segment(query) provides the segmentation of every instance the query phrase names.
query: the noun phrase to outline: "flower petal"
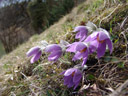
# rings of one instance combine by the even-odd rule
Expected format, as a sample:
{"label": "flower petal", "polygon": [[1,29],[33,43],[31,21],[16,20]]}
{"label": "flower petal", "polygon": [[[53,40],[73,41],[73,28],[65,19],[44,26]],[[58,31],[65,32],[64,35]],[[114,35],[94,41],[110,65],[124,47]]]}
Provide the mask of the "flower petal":
{"label": "flower petal", "polygon": [[87,37],[87,33],[86,33],[82,31],[83,32],[78,32],[75,37],[75,39],[80,39],[80,41],[82,41]]}
{"label": "flower petal", "polygon": [[73,79],[74,78],[70,78],[69,82],[68,87],[69,88],[74,86]]}
{"label": "flower petal", "polygon": [[71,82],[69,81],[73,78],[70,74],[70,76],[64,76],[64,80],[63,78],[64,82],[64,85],[67,85]]}
{"label": "flower petal", "polygon": [[83,59],[82,66],[84,66],[86,64],[88,57],[87,57]]}
{"label": "flower petal", "polygon": [[40,48],[39,46],[34,46],[36,47],[33,47],[30,49],[29,50],[26,54],[28,57],[33,55],[37,53],[39,53],[37,52],[41,49]]}
{"label": "flower petal", "polygon": [[68,76],[72,74],[76,69],[75,68],[71,68],[67,70],[64,74],[64,76]]}
{"label": "flower petal", "polygon": [[107,44],[110,51],[110,55],[112,53],[113,49],[112,41],[109,39],[107,39],[106,41],[106,45]]}
{"label": "flower petal", "polygon": [[76,52],[76,47],[79,42],[75,42],[67,46],[68,48],[65,50],[68,52]]}
{"label": "flower petal", "polygon": [[75,27],[74,32],[78,32],[75,37],[75,39],[80,39],[80,41],[82,41],[86,38],[88,31],[86,27],[84,26],[77,26],[79,27]]}
{"label": "flower petal", "polygon": [[102,43],[99,43],[97,51],[97,56],[98,58],[102,57],[105,53],[106,47],[106,42]]}
{"label": "flower petal", "polygon": [[75,27],[76,28],[72,31],[75,32],[82,32],[82,31],[86,33],[88,32],[87,28],[84,26],[79,26]]}
{"label": "flower petal", "polygon": [[75,72],[73,79],[74,84],[75,82],[79,82],[81,80],[82,76],[82,74],[78,68]]}
{"label": "flower petal", "polygon": [[74,56],[72,60],[74,61],[79,60],[83,58],[89,57],[88,56],[88,48],[85,52],[81,53],[82,52],[77,52]]}
{"label": "flower petal", "polygon": [[55,60],[59,59],[60,55],[61,57],[62,51],[54,51],[48,56],[48,60],[51,61],[57,61]]}
{"label": "flower petal", "polygon": [[75,39],[79,39],[81,36],[81,32],[77,32],[76,37],[75,35]]}
{"label": "flower petal", "polygon": [[89,54],[90,54],[96,51],[97,48],[99,43],[97,40],[94,40],[90,42],[89,45]]}
{"label": "flower petal", "polygon": [[62,75],[67,71],[64,71],[59,74]]}
{"label": "flower petal", "polygon": [[74,87],[74,91],[76,89],[80,82],[79,80],[78,82],[77,82],[73,85],[76,85]]}
{"label": "flower petal", "polygon": [[41,49],[39,52],[32,57],[30,62],[33,63],[36,61],[38,61],[40,57],[42,54]]}
{"label": "flower petal", "polygon": [[62,50],[60,46],[56,44],[50,44],[52,45],[48,45],[45,50],[46,52],[50,52],[58,50]]}
{"label": "flower petal", "polygon": [[78,52],[74,55],[74,56],[72,60],[74,61],[78,60],[82,58],[84,53]]}
{"label": "flower petal", "polygon": [[83,35],[82,37],[81,35],[80,41],[86,40],[84,39],[88,36],[87,35]]}
{"label": "flower petal", "polygon": [[84,41],[85,42],[89,42],[94,40],[98,38],[97,37],[99,33],[97,32],[93,32],[92,34],[87,37]]}
{"label": "flower petal", "polygon": [[102,28],[98,28],[97,31],[101,31],[105,33],[108,37],[110,37],[109,32],[106,30]]}
{"label": "flower petal", "polygon": [[99,31],[99,40],[101,41],[107,39],[111,38],[104,32],[103,31]]}
{"label": "flower petal", "polygon": [[88,57],[88,48],[86,51],[82,53],[82,57],[84,58]]}
{"label": "flower petal", "polygon": [[80,51],[84,49],[85,48],[87,48],[86,44],[82,43],[84,42],[79,42],[76,47],[76,51]]}

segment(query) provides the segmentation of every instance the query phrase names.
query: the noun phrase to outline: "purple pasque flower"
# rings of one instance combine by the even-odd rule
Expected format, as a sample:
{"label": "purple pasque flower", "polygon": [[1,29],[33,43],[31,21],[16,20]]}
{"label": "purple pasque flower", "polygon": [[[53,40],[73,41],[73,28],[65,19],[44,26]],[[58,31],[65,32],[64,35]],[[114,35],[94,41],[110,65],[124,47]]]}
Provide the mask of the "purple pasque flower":
{"label": "purple pasque flower", "polygon": [[83,67],[86,62],[88,57],[89,52],[88,47],[88,45],[86,43],[82,42],[75,42],[69,45],[68,46],[68,47],[66,51],[70,52],[74,52],[75,54],[72,60],[74,61],[82,59],[83,60],[82,65]]}
{"label": "purple pasque flower", "polygon": [[45,52],[49,52],[52,53],[48,56],[48,60],[51,61],[57,61],[60,57],[62,54],[62,48],[57,44],[50,44],[52,45],[48,45],[45,50]]}
{"label": "purple pasque flower", "polygon": [[80,39],[80,41],[82,41],[87,37],[88,31],[86,27],[87,26],[79,26],[75,27],[76,28],[72,31],[74,32],[78,32],[77,33],[75,37],[75,39]]}
{"label": "purple pasque flower", "polygon": [[26,54],[28,57],[33,56],[30,61],[31,63],[35,63],[34,62],[39,60],[39,59],[42,54],[41,48],[38,46],[34,46],[36,47],[33,47],[30,49],[29,50]]}
{"label": "purple pasque flower", "polygon": [[99,30],[101,31],[97,31],[93,33],[89,36],[88,36],[84,42],[91,42],[94,47],[97,48],[97,57],[99,58],[103,56],[105,54],[106,46],[107,45],[110,51],[110,55],[112,53],[113,47],[111,39],[110,41],[110,36],[108,32],[106,30],[102,29]]}
{"label": "purple pasque flower", "polygon": [[63,78],[64,82],[64,85],[67,85],[68,87],[69,88],[74,86],[74,91],[79,84],[82,77],[82,74],[80,70],[76,68],[71,68],[61,73],[61,76],[63,73],[64,77],[64,80]]}

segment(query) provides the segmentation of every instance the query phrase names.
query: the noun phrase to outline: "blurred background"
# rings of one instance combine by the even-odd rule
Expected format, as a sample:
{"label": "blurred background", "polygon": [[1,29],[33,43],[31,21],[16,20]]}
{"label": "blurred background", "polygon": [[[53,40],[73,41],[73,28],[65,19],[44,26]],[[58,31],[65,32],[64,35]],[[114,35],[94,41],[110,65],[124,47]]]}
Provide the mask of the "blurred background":
{"label": "blurred background", "polygon": [[81,3],[86,0],[0,0],[0,57],[5,54],[9,53],[10,52],[14,49],[20,44],[21,44],[29,39],[29,37],[30,37],[35,34],[39,34],[49,27],[51,25],[58,21],[58,20],[66,14],[70,12],[72,8],[76,6],[80,3]]}

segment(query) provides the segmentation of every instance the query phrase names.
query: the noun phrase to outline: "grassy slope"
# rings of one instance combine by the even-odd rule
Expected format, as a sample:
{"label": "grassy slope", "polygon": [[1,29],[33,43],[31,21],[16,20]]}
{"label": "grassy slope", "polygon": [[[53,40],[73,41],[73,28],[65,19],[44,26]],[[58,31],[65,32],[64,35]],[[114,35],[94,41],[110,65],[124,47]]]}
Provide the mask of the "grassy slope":
{"label": "grassy slope", "polygon": [[[36,35],[30,38],[29,41],[21,45],[15,50],[7,55],[5,55],[5,56],[1,58],[0,62],[1,64],[0,63],[1,69],[3,65],[4,67],[4,64],[8,64],[6,65],[11,66],[15,65],[14,66],[22,63],[23,62],[27,61],[29,59],[26,56],[26,52],[32,47],[36,45],[37,45],[38,42],[42,40],[45,40],[49,42],[55,42],[55,40],[60,38],[64,36],[63,35],[67,32],[64,31],[65,27],[66,26],[70,25],[74,24],[73,25],[77,24],[83,19],[85,14],[77,14],[77,9],[79,8],[75,8],[72,12],[73,13],[69,14],[63,18],[57,23],[52,26],[48,29],[44,31],[41,35]],[[3,70],[2,72],[4,72]]]}
{"label": "grassy slope", "polygon": [[[3,56],[0,60],[0,79],[1,91],[4,93],[0,93],[4,96],[8,96],[11,92],[19,96],[31,95],[37,93],[42,94],[47,92],[47,94],[51,93],[54,94],[59,94],[58,92],[52,89],[53,88],[57,88],[57,89],[65,92],[60,92],[62,95],[65,94],[69,94],[69,91],[67,91],[66,87],[65,87],[59,83],[63,83],[59,81],[61,79],[52,80],[55,78],[61,78],[57,75],[54,75],[49,72],[45,71],[50,70],[54,67],[56,71],[56,73],[54,74],[57,74],[63,70],[64,69],[59,68],[58,70],[56,65],[50,66],[52,65],[46,66],[42,64],[50,63],[45,60],[41,59],[40,64],[39,62],[38,70],[36,70],[37,66],[38,63],[33,64],[33,65],[29,63],[29,58],[26,57],[26,53],[29,49],[30,48],[38,44],[39,41],[44,40],[45,40],[51,43],[55,43],[59,41],[61,39],[66,39],[71,37],[70,34],[71,34],[68,30],[77,25],[83,20],[87,22],[88,20],[92,21],[98,25],[99,25],[100,20],[102,20],[101,25],[101,26],[105,28],[109,31],[113,32],[117,31],[115,27],[117,24],[117,22],[121,22],[124,20],[120,20],[114,21],[113,19],[116,15],[117,14],[113,12],[119,12],[117,10],[124,8],[124,11],[126,5],[121,3],[122,2],[116,4],[113,2],[106,3],[105,6],[103,0],[87,0],[86,2],[73,9],[71,13],[65,16],[58,22],[42,33],[43,34],[33,36],[25,43],[21,45],[15,50],[7,55]],[[111,35],[119,34],[122,30],[117,32],[120,32],[118,33],[111,33]],[[114,42],[118,42],[116,36]],[[123,18],[128,15],[126,13],[123,17]],[[116,52],[112,54],[117,56]],[[48,86],[47,82],[49,81],[49,86]],[[53,92],[57,92],[56,93],[52,93],[51,89]],[[26,77],[22,75],[26,75],[28,77]],[[50,82],[49,79],[50,80],[54,82]],[[38,86],[40,88],[35,88]],[[63,87],[60,90],[59,88]],[[33,71],[33,69],[35,70],[37,71]],[[118,17],[117,17],[117,18],[121,19]],[[53,85],[55,84],[56,86]],[[32,86],[37,86],[35,87]],[[66,92],[68,93],[63,93]]]}

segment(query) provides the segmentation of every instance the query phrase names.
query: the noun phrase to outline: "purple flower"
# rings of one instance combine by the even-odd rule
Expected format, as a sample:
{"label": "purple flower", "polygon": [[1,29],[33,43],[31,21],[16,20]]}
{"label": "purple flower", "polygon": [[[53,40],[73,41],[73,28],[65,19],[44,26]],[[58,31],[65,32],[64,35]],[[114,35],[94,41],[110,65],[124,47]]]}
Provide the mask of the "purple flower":
{"label": "purple flower", "polygon": [[70,52],[74,52],[75,54],[72,60],[74,61],[78,60],[83,59],[82,66],[86,63],[88,56],[89,51],[88,48],[87,44],[83,42],[74,42],[74,43],[69,45],[66,51]]}
{"label": "purple flower", "polygon": [[92,33],[90,36],[88,36],[84,42],[92,42],[93,44],[92,45],[97,48],[97,57],[99,58],[103,56],[105,54],[106,46],[107,45],[110,51],[111,54],[113,49],[112,41],[110,39],[109,33],[105,30],[101,29],[103,30]]}
{"label": "purple flower", "polygon": [[55,44],[50,44],[52,45],[48,45],[45,50],[45,52],[50,52],[51,53],[48,58],[49,61],[55,61],[59,59],[59,58],[62,54],[62,49],[59,45]]}
{"label": "purple flower", "polygon": [[63,84],[68,86],[68,88],[75,86],[74,87],[75,90],[76,88],[80,82],[81,78],[82,78],[82,74],[80,70],[76,68],[71,68],[61,73],[62,74],[64,75],[64,80],[63,78],[64,82],[65,83]]}
{"label": "purple flower", "polygon": [[42,53],[42,52],[39,46],[35,46],[37,47],[32,47],[26,54],[28,57],[33,56],[30,61],[31,63],[35,63],[33,62],[38,61]]}
{"label": "purple flower", "polygon": [[86,27],[84,26],[79,26],[75,27],[75,28],[73,32],[77,32],[76,37],[75,35],[75,39],[80,39],[80,41],[82,41],[87,37],[88,31]]}

